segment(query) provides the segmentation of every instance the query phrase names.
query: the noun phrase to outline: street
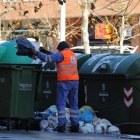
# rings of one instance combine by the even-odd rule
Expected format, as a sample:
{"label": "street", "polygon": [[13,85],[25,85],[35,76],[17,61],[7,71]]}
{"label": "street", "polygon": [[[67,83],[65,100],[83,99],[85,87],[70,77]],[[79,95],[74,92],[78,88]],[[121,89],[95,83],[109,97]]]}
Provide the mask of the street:
{"label": "street", "polygon": [[[133,139],[129,136],[130,137],[126,137],[129,135],[123,135],[115,134],[117,135],[109,134],[91,134],[75,133],[71,133],[69,132],[63,133],[43,131],[34,131],[28,130],[30,131],[20,130],[16,130],[10,129],[10,131],[7,131],[6,128],[2,128],[1,130],[0,128],[0,140],[44,140],[42,139],[49,140],[121,140],[119,139],[123,140],[130,139],[128,140]],[[135,139],[139,139],[137,136]]]}

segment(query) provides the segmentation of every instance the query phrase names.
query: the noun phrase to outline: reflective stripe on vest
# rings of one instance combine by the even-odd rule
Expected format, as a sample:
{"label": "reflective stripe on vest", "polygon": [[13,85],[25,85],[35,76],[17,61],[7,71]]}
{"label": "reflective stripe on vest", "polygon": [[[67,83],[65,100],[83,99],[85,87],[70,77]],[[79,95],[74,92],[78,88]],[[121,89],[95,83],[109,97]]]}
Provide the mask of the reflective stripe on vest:
{"label": "reflective stripe on vest", "polygon": [[66,68],[69,67],[67,68],[71,67],[76,68],[78,67],[75,65],[60,65],[56,67],[59,68]]}
{"label": "reflective stripe on vest", "polygon": [[64,59],[61,63],[56,63],[57,69],[57,80],[60,81],[75,80],[79,80],[79,77],[77,67],[77,59],[75,55],[70,49],[68,49],[61,51],[62,55],[63,53]]}
{"label": "reflective stripe on vest", "polygon": [[76,71],[59,71],[56,73],[61,74],[68,73],[66,74],[71,73],[79,73]]}

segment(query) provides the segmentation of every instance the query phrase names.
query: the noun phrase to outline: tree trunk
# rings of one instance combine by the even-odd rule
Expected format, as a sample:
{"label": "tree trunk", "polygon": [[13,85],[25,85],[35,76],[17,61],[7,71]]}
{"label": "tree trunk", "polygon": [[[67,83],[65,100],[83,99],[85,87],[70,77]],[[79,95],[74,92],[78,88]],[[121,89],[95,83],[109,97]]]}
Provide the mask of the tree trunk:
{"label": "tree trunk", "polygon": [[1,26],[1,18],[0,20],[0,42],[2,40],[1,37],[2,37],[1,34],[1,29],[2,31]]}
{"label": "tree trunk", "polygon": [[125,20],[123,15],[122,17],[122,25],[120,31],[120,53],[123,54],[124,52],[124,45],[123,47],[124,40],[125,36],[124,38],[125,34],[124,36],[124,24]]}
{"label": "tree trunk", "polygon": [[83,40],[83,44],[85,51],[85,53],[88,54],[90,53],[89,43],[89,39],[88,26],[88,18],[89,12],[87,8],[87,6],[85,6],[82,10],[83,21],[82,24],[82,40],[83,38],[82,42]]}

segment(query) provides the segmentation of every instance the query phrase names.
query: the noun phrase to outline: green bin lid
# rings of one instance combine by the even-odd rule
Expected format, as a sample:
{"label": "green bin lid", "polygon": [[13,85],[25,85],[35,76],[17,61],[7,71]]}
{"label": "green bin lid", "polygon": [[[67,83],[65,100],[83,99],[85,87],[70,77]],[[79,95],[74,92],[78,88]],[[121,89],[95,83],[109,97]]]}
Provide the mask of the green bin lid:
{"label": "green bin lid", "polygon": [[115,75],[113,74],[125,75],[127,77],[131,77],[137,75],[140,71],[140,54],[96,54],[87,60],[82,66],[79,71],[79,74],[108,74]]}
{"label": "green bin lid", "polygon": [[85,64],[84,62],[79,71],[79,74],[83,73],[84,74],[91,73],[92,70],[95,65],[99,60],[105,56],[108,56],[110,54],[93,54],[89,59],[88,58],[86,62],[85,60]]}
{"label": "green bin lid", "polygon": [[75,53],[77,59],[77,63],[78,69],[79,70],[81,66],[82,66],[85,61],[91,57],[91,54],[87,54],[79,53]]}
{"label": "green bin lid", "polygon": [[5,46],[1,46],[0,49],[0,59],[1,59],[6,50],[6,47]]}
{"label": "green bin lid", "polygon": [[7,63],[22,64],[32,64],[30,63],[34,60],[33,59],[28,57],[29,56],[20,56],[16,55],[17,48],[16,50],[15,45],[17,45],[15,41],[7,41],[0,44],[0,63]]}

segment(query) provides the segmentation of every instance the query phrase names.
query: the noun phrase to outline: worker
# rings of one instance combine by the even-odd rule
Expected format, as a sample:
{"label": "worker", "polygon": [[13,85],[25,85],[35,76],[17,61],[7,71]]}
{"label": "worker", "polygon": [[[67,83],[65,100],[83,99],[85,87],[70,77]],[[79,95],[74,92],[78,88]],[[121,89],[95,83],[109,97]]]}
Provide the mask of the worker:
{"label": "worker", "polygon": [[40,47],[40,52],[35,51],[35,49],[32,49],[32,52],[37,55],[38,58],[43,61],[48,62],[56,62],[57,72],[57,93],[56,104],[58,112],[58,125],[54,130],[54,131],[61,132],[65,132],[65,126],[66,122],[65,111],[67,97],[69,99],[70,111],[71,128],[71,132],[79,132],[79,118],[78,99],[78,93],[79,81],[79,77],[77,67],[77,59],[74,53],[74,52],[71,51],[67,42],[63,41],[59,43],[57,47],[58,52],[56,53],[50,52],[44,48],[42,47]]}

